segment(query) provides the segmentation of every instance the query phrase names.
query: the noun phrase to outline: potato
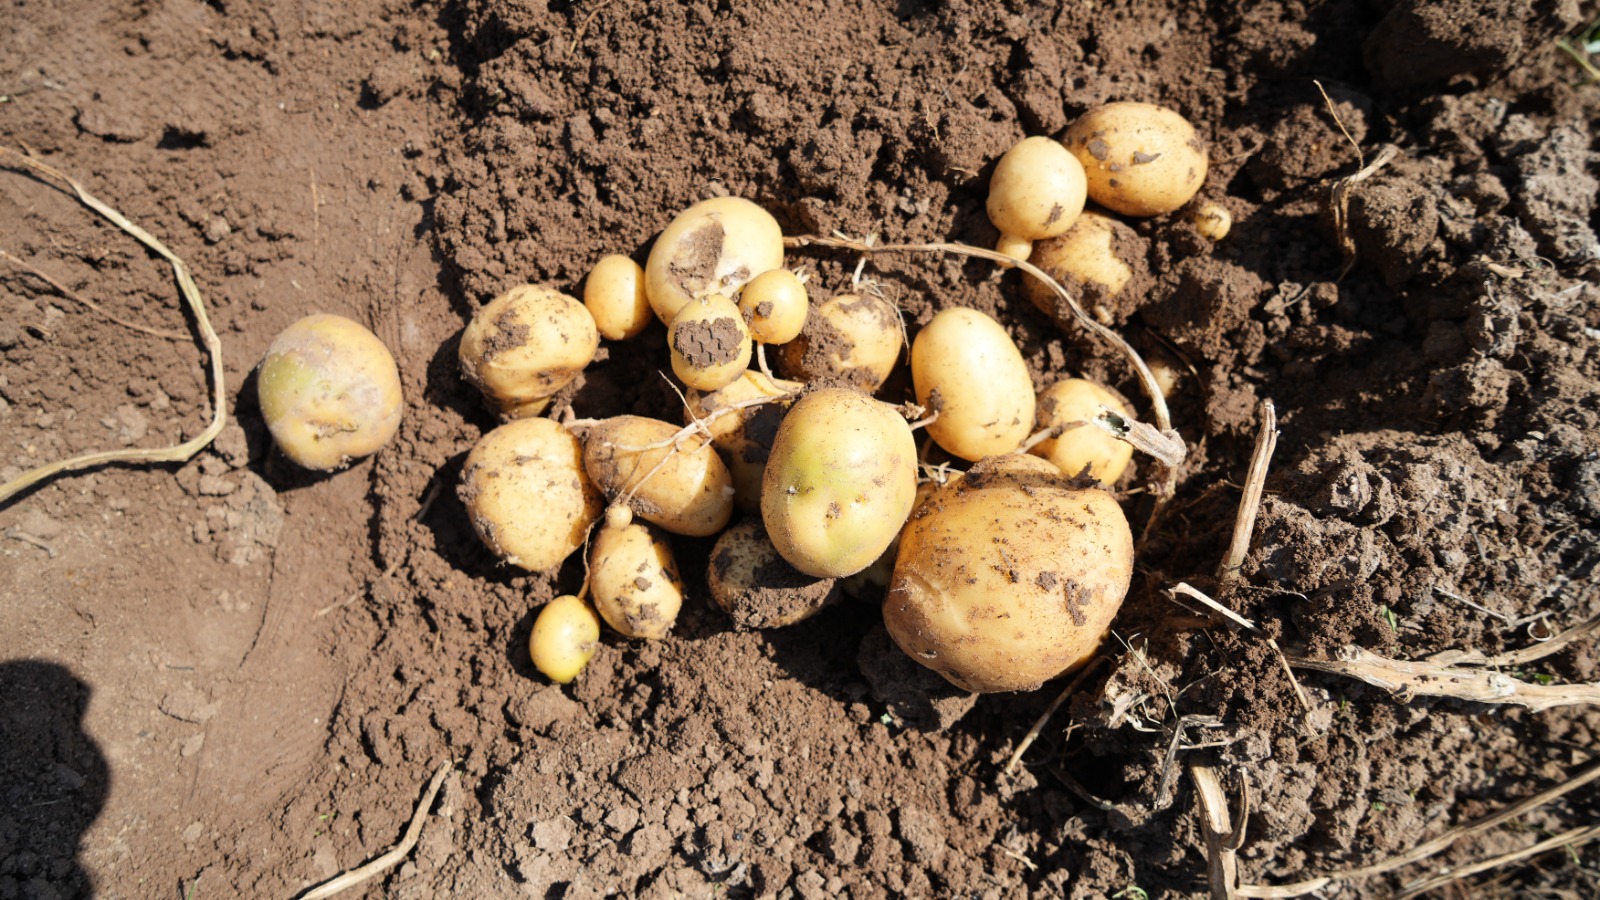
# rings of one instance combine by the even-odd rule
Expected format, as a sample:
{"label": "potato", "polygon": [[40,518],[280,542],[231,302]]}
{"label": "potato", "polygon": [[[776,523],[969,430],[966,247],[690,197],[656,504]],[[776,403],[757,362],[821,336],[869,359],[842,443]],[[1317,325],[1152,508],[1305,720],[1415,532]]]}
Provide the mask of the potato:
{"label": "potato", "polygon": [[597,262],[585,282],[583,303],[593,318],[600,335],[613,341],[631,338],[642,332],[654,316],[646,296],[644,269],[629,257],[618,254],[607,254]]}
{"label": "potato", "polygon": [[[1134,305],[1127,301],[1112,303],[1133,277],[1134,272],[1123,257],[1143,256],[1145,241],[1124,222],[1092,210],[1086,210],[1072,229],[1058,237],[1036,243],[1031,261],[1070,291],[1077,292],[1080,303],[1103,324],[1114,325],[1131,313]],[[1024,277],[1024,293],[1037,309],[1057,319],[1057,296],[1037,278]]]}
{"label": "potato", "polygon": [[668,340],[673,371],[687,386],[699,390],[714,391],[734,381],[747,369],[752,353],[752,339],[741,312],[731,300],[719,294],[713,294],[689,302],[679,309],[669,328]]}
{"label": "potato", "polygon": [[[995,251],[1016,260],[1025,261],[1030,259],[1035,241],[1002,233],[997,240]],[[1003,264],[1006,269],[1011,267]]]}
{"label": "potato", "polygon": [[[790,401],[774,402],[751,406],[708,420],[708,428],[729,469],[735,491],[735,507],[746,513],[759,513],[763,474],[777,430]],[[705,393],[690,390],[685,415],[685,425],[694,417],[705,419],[721,408],[764,397],[776,397],[792,393],[797,395],[802,386],[799,382],[770,378],[759,371],[746,370],[739,379],[715,392]]]}
{"label": "potato", "polygon": [[935,315],[913,341],[911,357],[912,377],[918,403],[939,416],[927,425],[929,434],[945,450],[962,459],[972,460],[1013,451],[1028,437],[1033,426],[1035,399],[1030,375],[1019,350],[999,323],[981,312],[966,308],[949,308]]}
{"label": "potato", "polygon": [[1007,151],[998,162],[991,177],[986,206],[989,219],[1001,233],[1017,239],[1038,240],[1061,234],[1069,228],[1084,208],[1087,195],[1085,166],[1059,143],[1047,137],[1026,137]]}
{"label": "potato", "polygon": [[1053,384],[1040,394],[1037,405],[1039,429],[1072,425],[1057,437],[1046,440],[1033,447],[1030,452],[1053,463],[1064,474],[1072,478],[1086,473],[1108,487],[1122,476],[1132,458],[1133,446],[1088,423],[1098,416],[1102,405],[1127,418],[1132,418],[1125,404],[1115,394],[1094,382],[1083,379],[1064,379]]}
{"label": "potato", "polygon": [[1207,171],[1207,150],[1192,125],[1176,111],[1148,103],[1112,102],[1087,112],[1067,129],[1062,142],[1086,169],[1089,199],[1124,215],[1147,217],[1172,212],[1190,201],[1203,185]]}
{"label": "potato", "polygon": [[753,339],[757,342],[776,345],[789,343],[800,334],[807,318],[809,307],[809,298],[804,284],[794,272],[780,268],[757,275],[741,292],[738,305],[746,320]]}
{"label": "potato", "polygon": [[539,671],[554,682],[565,684],[573,681],[594,655],[599,646],[600,620],[593,608],[576,596],[566,595],[556,598],[545,605],[534,622],[529,640],[530,660]]}
{"label": "potato", "polygon": [[680,429],[665,421],[628,415],[604,420],[590,430],[584,442],[583,465],[593,482],[613,501],[632,494],[627,504],[635,514],[672,532],[692,536],[708,536],[719,532],[731,518],[734,489],[726,466],[703,436],[693,435],[684,439],[675,452],[672,445],[639,450],[673,437]]}
{"label": "potato", "polygon": [[871,565],[895,537],[911,509],[916,490],[916,448],[910,428],[895,408],[845,388],[824,388],[810,392],[794,403],[777,432],[764,476],[761,507],[768,534],[781,556],[802,572],[818,577],[843,577]]}
{"label": "potato", "polygon": [[1195,206],[1190,215],[1190,221],[1200,235],[1214,243],[1223,240],[1231,230],[1232,215],[1225,207],[1214,201],[1206,201]]}
{"label": "potato", "polygon": [[906,525],[883,613],[888,633],[909,656],[964,690],[983,692],[1031,690],[1086,663],[1094,655],[1128,589],[1132,575],[1133,545],[1128,522],[1110,494],[1098,489],[1075,490],[1054,466],[1035,457],[1014,454],[980,461],[963,478],[936,493]]}
{"label": "potato", "polygon": [[480,538],[500,558],[527,571],[546,572],[556,569],[566,557],[583,544],[588,531],[602,513],[603,501],[584,471],[579,441],[561,425],[544,418],[519,419],[498,427],[481,438],[466,459],[458,493]]}
{"label": "potato", "polygon": [[816,381],[842,382],[867,393],[875,392],[889,376],[899,359],[904,337],[898,309],[882,297],[848,293],[835,296],[812,310],[799,337],[781,347],[779,354],[780,367],[787,377],[805,382]]}
{"label": "potato", "polygon": [[675,622],[682,605],[684,587],[666,538],[642,523],[633,522],[616,528],[608,522],[596,535],[591,546],[589,580],[590,592],[599,614],[619,633],[631,638],[658,639],[666,637]]}
{"label": "potato", "polygon": [[653,246],[646,263],[646,295],[656,315],[667,326],[685,303],[714,292],[732,297],[754,277],[783,265],[782,232],[772,216],[750,201],[732,196],[705,200],[683,211],[663,230]]}
{"label": "potato", "polygon": [[462,334],[459,353],[461,369],[466,379],[477,387],[505,419],[535,416],[545,410],[549,398],[574,379],[592,361],[599,344],[599,333],[590,311],[575,299],[546,286],[520,285],[505,292],[479,310]]}
{"label": "potato", "polygon": [[839,596],[838,582],[831,578],[820,578],[802,573],[782,558],[768,537],[760,519],[749,519],[729,528],[718,540],[712,551],[708,572],[708,584],[713,599],[741,630],[786,627],[810,617]]}
{"label": "potato", "polygon": [[398,429],[402,408],[400,376],[393,357],[382,341],[360,324],[338,315],[321,314],[305,317],[285,328],[270,344],[258,371],[258,397],[262,414],[277,446],[290,459],[305,468],[328,471],[344,468],[352,459],[374,453],[390,440]]}

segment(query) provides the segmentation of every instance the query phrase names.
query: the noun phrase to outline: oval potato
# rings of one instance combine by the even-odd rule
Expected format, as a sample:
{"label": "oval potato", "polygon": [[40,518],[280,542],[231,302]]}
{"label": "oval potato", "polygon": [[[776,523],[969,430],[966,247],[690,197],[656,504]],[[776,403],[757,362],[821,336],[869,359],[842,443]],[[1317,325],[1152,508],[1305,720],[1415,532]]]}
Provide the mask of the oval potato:
{"label": "oval potato", "polygon": [[483,393],[504,419],[536,416],[544,410],[550,397],[574,379],[593,359],[601,338],[594,319],[588,309],[574,298],[546,286],[520,285],[503,293],[479,310],[463,332],[459,352],[462,374]]}
{"label": "oval potato", "polygon": [[545,605],[535,620],[529,639],[530,660],[539,671],[554,682],[565,684],[573,681],[594,655],[599,645],[600,620],[593,608],[575,595],[563,595]]}
{"label": "oval potato", "polygon": [[660,234],[650,252],[645,269],[647,299],[659,319],[669,326],[680,308],[689,301],[715,292],[732,297],[755,276],[783,265],[783,242],[781,228],[772,216],[750,201],[736,197],[719,197],[696,203],[675,217]]}
{"label": "oval potato", "polygon": [[705,437],[692,435],[682,440],[676,452],[670,445],[639,450],[672,438],[681,430],[666,421],[628,415],[605,420],[591,428],[584,441],[583,465],[593,482],[609,497],[616,500],[631,493],[628,505],[635,514],[672,532],[692,536],[708,536],[719,532],[732,517],[734,488],[727,468]]}
{"label": "oval potato", "polygon": [[804,283],[792,270],[779,268],[758,275],[744,288],[739,297],[739,308],[745,317],[753,339],[762,343],[781,345],[793,340],[801,333],[808,315],[809,297]]}
{"label": "oval potato", "polygon": [[1088,197],[1095,202],[1124,215],[1147,217],[1173,212],[1190,201],[1204,184],[1208,166],[1206,147],[1191,124],[1180,113],[1154,104],[1116,101],[1088,111],[1069,127],[1061,140],[1086,171]]}
{"label": "oval potato", "polygon": [[762,398],[772,398],[797,393],[803,386],[797,382],[771,378],[757,370],[746,370],[738,380],[714,392],[689,391],[685,418],[686,425],[696,417],[706,421],[713,441],[724,456],[734,486],[736,508],[747,513],[759,513],[763,474],[780,423],[792,399],[744,407],[709,419],[718,409]]}
{"label": "oval potato", "polygon": [[[1069,289],[1075,286],[1084,289],[1082,300],[1092,307],[1096,301],[1108,300],[1120,293],[1134,275],[1133,269],[1117,254],[1117,244],[1142,245],[1143,240],[1126,224],[1095,210],[1085,210],[1072,229],[1062,235],[1035,244],[1030,261]],[[1024,292],[1032,304],[1042,312],[1054,318],[1057,297],[1044,283],[1034,278],[1024,278]]]}
{"label": "oval potato", "polygon": [[1051,138],[1037,136],[1025,138],[1009,149],[997,163],[991,178],[986,203],[987,216],[1001,233],[1017,239],[1038,240],[1055,236],[1069,229],[1083,209],[1087,198],[1087,181],[1083,164],[1063,146]]}
{"label": "oval potato", "polygon": [[939,446],[958,457],[972,461],[1014,450],[1028,437],[1033,424],[1035,399],[1030,374],[1019,350],[999,322],[976,310],[957,307],[941,311],[921,330],[913,341],[911,357],[912,376],[918,403],[937,415],[926,428]]}
{"label": "oval potato", "polygon": [[590,312],[601,336],[613,341],[631,338],[643,331],[654,317],[646,296],[644,270],[632,258],[619,254],[607,254],[597,262],[586,279],[584,289],[584,305]]}
{"label": "oval potato", "polygon": [[1059,436],[1040,442],[1030,452],[1053,463],[1065,476],[1076,477],[1085,472],[1105,486],[1113,485],[1122,475],[1133,457],[1133,446],[1088,423],[1099,415],[1102,404],[1125,418],[1132,418],[1126,406],[1119,397],[1100,385],[1085,379],[1072,378],[1058,381],[1040,393],[1037,405],[1039,429],[1069,425]]}
{"label": "oval potato", "polygon": [[466,458],[458,493],[481,540],[502,559],[527,571],[544,572],[552,570],[583,543],[589,529],[603,512],[603,501],[585,473],[579,441],[563,427],[549,419],[535,418],[510,421],[483,436]]}
{"label": "oval potato", "polygon": [[787,377],[801,381],[841,381],[865,393],[875,392],[889,377],[900,357],[904,336],[898,309],[886,299],[868,294],[847,294],[836,296],[812,309],[799,337],[781,347],[779,354],[780,367]]}
{"label": "oval potato", "polygon": [[773,545],[760,519],[748,519],[726,530],[718,539],[712,551],[708,571],[708,585],[713,599],[740,629],[760,629],[786,627],[810,617],[839,595],[837,579],[813,577],[801,572],[785,560]]}
{"label": "oval potato", "polygon": [[705,391],[714,391],[736,380],[747,369],[752,353],[752,339],[742,314],[734,302],[719,294],[712,294],[689,302],[679,309],[669,328],[668,340],[673,371],[688,387]]}
{"label": "oval potato", "polygon": [[593,540],[590,552],[589,588],[597,611],[618,632],[630,638],[659,639],[667,636],[676,621],[684,595],[684,587],[669,545],[665,537],[642,523],[634,522],[619,527],[604,525]]}
{"label": "oval potato", "polygon": [[276,445],[286,456],[304,468],[327,471],[343,468],[353,459],[375,453],[391,439],[398,429],[402,408],[401,382],[393,356],[379,338],[359,323],[338,315],[321,314],[304,317],[284,329],[270,344],[258,370],[257,388],[262,414]]}

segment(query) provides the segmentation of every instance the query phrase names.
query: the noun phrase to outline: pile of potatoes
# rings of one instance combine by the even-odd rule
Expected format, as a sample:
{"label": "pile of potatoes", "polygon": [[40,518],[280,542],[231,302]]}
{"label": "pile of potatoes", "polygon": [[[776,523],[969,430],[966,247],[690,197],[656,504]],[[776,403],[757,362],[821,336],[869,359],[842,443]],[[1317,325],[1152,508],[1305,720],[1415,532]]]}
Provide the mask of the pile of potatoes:
{"label": "pile of potatoes", "polygon": [[[723,196],[685,209],[661,232],[642,267],[626,255],[606,255],[590,270],[581,301],[550,286],[517,285],[481,308],[461,335],[460,370],[502,420],[466,458],[458,491],[479,537],[503,562],[531,572],[552,572],[581,548],[587,572],[583,588],[546,605],[534,623],[529,652],[539,670],[559,683],[575,679],[599,645],[601,622],[628,639],[660,639],[670,634],[687,593],[670,537],[716,538],[706,579],[713,600],[739,628],[775,628],[801,621],[846,593],[881,591],[885,626],[906,654],[972,692],[1028,690],[1079,667],[1095,653],[1130,584],[1133,552],[1129,525],[1109,490],[1126,472],[1133,449],[1090,423],[1105,411],[1130,417],[1126,401],[1097,383],[1065,377],[1037,392],[1021,353],[1000,322],[971,308],[946,308],[932,317],[909,342],[898,308],[874,292],[844,292],[813,306],[806,281],[784,266],[784,239],[775,218],[748,200]],[[1070,279],[1116,278],[1073,266],[1111,244],[1088,200],[1125,215],[1158,215],[1188,205],[1205,178],[1205,150],[1181,116],[1153,106],[1118,103],[1091,112],[1068,129],[1063,141],[1027,137],[998,161],[987,204],[1003,252]],[[321,374],[331,358],[317,341],[346,325],[318,320],[278,339],[261,370],[262,407],[280,447],[303,465],[334,469],[382,445],[398,422],[398,378],[386,349],[361,327],[358,388]],[[593,361],[601,341],[635,340],[654,319],[664,324],[672,371],[685,390],[683,423],[625,414],[601,420],[545,417],[553,398]],[[905,358],[916,403],[896,405],[875,396]],[[371,428],[333,409],[342,403],[375,413]]]}

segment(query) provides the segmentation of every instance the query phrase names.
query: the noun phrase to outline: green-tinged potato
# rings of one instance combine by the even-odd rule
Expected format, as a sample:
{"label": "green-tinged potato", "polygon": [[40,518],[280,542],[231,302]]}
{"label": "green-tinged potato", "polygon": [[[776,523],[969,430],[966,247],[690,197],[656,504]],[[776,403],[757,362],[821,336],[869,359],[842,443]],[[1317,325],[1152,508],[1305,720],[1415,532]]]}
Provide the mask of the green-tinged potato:
{"label": "green-tinged potato", "polygon": [[589,311],[601,336],[613,341],[631,338],[642,332],[652,319],[653,314],[646,295],[644,269],[629,257],[618,254],[608,254],[598,261],[585,281],[583,304]]}
{"label": "green-tinged potato", "polygon": [[815,577],[799,571],[782,558],[768,537],[760,519],[749,519],[729,528],[718,540],[712,552],[708,572],[708,583],[713,599],[742,630],[786,627],[808,618],[837,597],[839,584],[836,579]]}
{"label": "green-tinged potato", "polygon": [[765,471],[761,507],[768,534],[781,556],[802,572],[818,577],[844,577],[869,566],[893,540],[911,510],[916,491],[916,447],[910,428],[896,409],[850,389],[822,388],[805,395],[793,405],[780,426]]}
{"label": "green-tinged potato", "polygon": [[776,345],[791,342],[801,333],[809,311],[809,298],[804,283],[793,271],[781,268],[769,271],[755,277],[744,289],[739,297],[739,307],[747,322],[753,339],[757,342]]}
{"label": "green-tinged potato", "polygon": [[363,326],[342,316],[323,314],[305,317],[285,328],[269,346],[258,372],[258,398],[264,419],[278,448],[299,466],[326,471],[344,468],[352,459],[372,454],[386,444],[397,431],[402,409],[401,383],[395,360],[383,342]]}
{"label": "green-tinged potato", "polygon": [[590,593],[601,616],[619,633],[631,638],[660,639],[667,635],[677,619],[684,595],[684,587],[666,537],[642,523],[635,522],[616,528],[608,522],[596,535],[591,545],[589,581]]}
{"label": "green-tinged potato", "polygon": [[1233,219],[1227,208],[1214,201],[1206,201],[1196,205],[1190,214],[1190,220],[1193,226],[1201,236],[1213,242],[1218,242],[1224,239],[1230,231]]}
{"label": "green-tinged potato", "polygon": [[576,596],[566,595],[556,598],[545,605],[534,622],[529,641],[531,661],[540,672],[555,682],[564,684],[572,682],[591,659],[599,646],[600,620],[593,608]]}
{"label": "green-tinged potato", "polygon": [[671,440],[681,429],[665,421],[629,415],[604,420],[590,430],[584,442],[583,465],[593,482],[613,501],[628,497],[628,505],[635,514],[674,533],[692,536],[708,536],[719,532],[732,517],[734,488],[727,468],[706,438],[691,434],[674,445],[654,446]]}
{"label": "green-tinged potato", "polygon": [[1132,418],[1126,406],[1112,391],[1085,379],[1064,379],[1053,384],[1040,393],[1037,404],[1039,428],[1064,427],[1064,431],[1057,437],[1046,440],[1033,447],[1030,452],[1053,463],[1065,475],[1075,477],[1085,473],[1107,486],[1114,484],[1126,469],[1133,456],[1133,446],[1088,423],[1100,414],[1100,407],[1104,405],[1125,418]]}
{"label": "green-tinged potato", "polygon": [[1034,421],[1034,393],[1031,379],[1021,353],[1000,324],[990,317],[973,309],[956,307],[941,311],[919,332],[913,343],[911,357],[912,376],[918,403],[937,415],[927,426],[929,434],[945,450],[962,459],[973,460],[1014,451],[1029,435]]}
{"label": "green-tinged potato", "polygon": [[1208,167],[1206,147],[1191,124],[1177,112],[1151,103],[1113,102],[1087,112],[1067,129],[1062,141],[1083,166],[1087,176],[1089,199],[1124,215],[1147,217],[1173,212],[1191,200],[1204,183]]}
{"label": "green-tinged potato", "polygon": [[1087,196],[1087,182],[1083,164],[1051,137],[1026,137],[1007,151],[997,163],[991,178],[986,206],[989,219],[1002,234],[1026,240],[1038,240],[1064,233],[1083,210]]}
{"label": "green-tinged potato", "polygon": [[715,293],[732,297],[754,277],[783,265],[782,231],[775,219],[754,203],[737,197],[721,197],[699,202],[678,215],[658,236],[645,266],[647,296],[656,316],[669,326],[678,311],[687,301]]}
{"label": "green-tinged potato", "polygon": [[759,513],[763,474],[778,427],[792,399],[747,406],[711,418],[718,410],[763,398],[776,398],[788,394],[797,395],[802,386],[799,382],[770,378],[759,371],[746,370],[739,379],[714,392],[706,393],[690,390],[685,415],[685,425],[697,417],[707,422],[712,438],[727,464],[735,491],[735,508],[747,513]]}
{"label": "green-tinged potato", "polygon": [[812,310],[799,337],[781,347],[779,353],[780,367],[787,377],[801,381],[843,382],[865,393],[875,392],[889,376],[899,359],[904,337],[898,309],[886,299],[868,294],[841,294],[819,305]]}
{"label": "green-tinged potato", "polygon": [[752,339],[738,306],[725,296],[713,294],[689,302],[680,308],[669,327],[668,340],[673,371],[688,387],[704,391],[714,391],[734,381],[747,369],[752,353]]}
{"label": "green-tinged potato", "polygon": [[[1058,237],[1035,243],[1031,262],[1078,295],[1081,304],[1104,325],[1116,324],[1119,312],[1124,318],[1132,307],[1126,302],[1113,303],[1135,274],[1122,255],[1143,255],[1145,242],[1132,228],[1117,219],[1093,210],[1086,210],[1072,229]],[[1057,297],[1043,282],[1031,277],[1024,277],[1024,293],[1037,309],[1056,318]]]}
{"label": "green-tinged potato", "polygon": [[590,311],[575,299],[546,286],[520,285],[505,292],[480,309],[463,332],[459,350],[462,373],[506,419],[535,416],[544,410],[550,397],[574,379],[593,359],[599,344],[599,333]]}
{"label": "green-tinged potato", "polygon": [[550,419],[536,418],[511,421],[484,435],[467,456],[458,493],[479,536],[492,551],[507,562],[531,572],[551,571],[584,542],[587,532],[603,511],[602,499],[583,470],[581,446],[573,435]]}
{"label": "green-tinged potato", "polygon": [[1086,663],[1095,654],[1129,587],[1134,552],[1131,533],[1122,511],[1107,492],[1094,488],[1079,490],[1049,462],[1027,455],[1014,454],[982,460],[960,480],[939,491],[917,511],[903,531],[893,578],[883,610],[886,628],[903,651],[963,690],[982,692],[1031,690]]}

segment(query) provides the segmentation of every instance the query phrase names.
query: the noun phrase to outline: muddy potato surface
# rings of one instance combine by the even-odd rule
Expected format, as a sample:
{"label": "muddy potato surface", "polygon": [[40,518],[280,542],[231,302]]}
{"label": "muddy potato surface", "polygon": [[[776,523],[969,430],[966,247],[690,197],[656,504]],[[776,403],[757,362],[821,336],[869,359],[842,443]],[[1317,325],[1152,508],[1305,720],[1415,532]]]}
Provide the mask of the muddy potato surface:
{"label": "muddy potato surface", "polygon": [[522,285],[506,291],[479,310],[463,332],[459,350],[462,373],[506,419],[536,416],[546,408],[549,398],[574,379],[593,359],[601,337],[590,311],[576,299],[546,286]]}
{"label": "muddy potato surface", "polygon": [[603,510],[603,501],[585,473],[579,441],[563,427],[549,419],[533,418],[510,421],[483,436],[465,460],[459,494],[481,539],[499,558],[526,570],[540,572],[551,571],[584,542],[586,534]]}
{"label": "muddy potato surface", "polygon": [[713,600],[742,630],[786,627],[810,617],[838,596],[839,588],[837,579],[813,577],[797,570],[780,555],[768,537],[762,521],[757,518],[742,521],[725,531],[713,548],[708,569],[708,584]]}
{"label": "muddy potato surface", "polygon": [[1061,140],[1085,168],[1090,200],[1124,215],[1147,217],[1173,212],[1191,200],[1206,180],[1207,156],[1205,145],[1191,124],[1178,112],[1153,104],[1134,102],[1112,102],[1087,112],[1070,126]]}
{"label": "muddy potato surface", "polygon": [[918,403],[938,416],[927,425],[928,432],[940,446],[955,456],[972,461],[1015,450],[1029,435],[1033,426],[1035,399],[1031,378],[1020,351],[1000,324],[983,313],[967,308],[950,308],[937,313],[913,341],[911,357],[912,376]]}
{"label": "muddy potato surface", "polygon": [[679,309],[669,328],[668,338],[672,370],[686,386],[703,391],[715,391],[733,382],[747,369],[752,353],[752,339],[742,314],[731,300],[719,294],[712,294],[689,302]]}
{"label": "muddy potato surface", "polygon": [[889,376],[900,357],[904,336],[898,310],[888,300],[868,294],[840,294],[812,308],[799,337],[781,347],[779,354],[780,368],[788,378],[803,381],[843,382],[865,393],[875,392]]}
{"label": "muddy potato surface", "polygon": [[721,197],[702,201],[683,211],[659,234],[645,265],[646,295],[656,315],[669,326],[680,308],[690,300],[716,293],[732,297],[754,277],[783,265],[782,231],[774,218],[752,202],[736,197]]}
{"label": "muddy potato surface", "polygon": [[344,468],[352,459],[372,454],[386,444],[398,429],[402,408],[401,382],[394,358],[383,342],[358,322],[336,315],[320,314],[306,317],[288,326],[269,346],[258,372],[258,396],[262,414],[277,446],[289,458],[302,467],[324,471]]}
{"label": "muddy potato surface", "polygon": [[637,515],[674,533],[692,536],[709,536],[721,530],[732,516],[734,490],[728,470],[708,440],[696,435],[685,439],[675,453],[670,446],[639,450],[673,437],[680,429],[668,422],[637,416],[620,416],[605,420],[590,429],[584,440],[583,466],[596,486],[610,498],[619,499],[632,491],[629,507]]}
{"label": "muddy potato surface", "polygon": [[666,637],[675,623],[683,601],[684,587],[670,547],[664,535],[638,521],[617,527],[607,523],[594,538],[590,551],[589,591],[598,613],[618,632],[630,638],[658,639]]}
{"label": "muddy potato surface", "polygon": [[[1132,269],[1118,254],[1117,245],[1138,246],[1143,240],[1126,224],[1095,210],[1086,210],[1066,234],[1035,243],[1030,261],[1068,289],[1084,288],[1080,301],[1092,311],[1096,301],[1113,297],[1122,291],[1134,274]],[[1047,315],[1054,316],[1058,297],[1043,283],[1036,278],[1024,277],[1023,282],[1025,294],[1033,305]]]}

